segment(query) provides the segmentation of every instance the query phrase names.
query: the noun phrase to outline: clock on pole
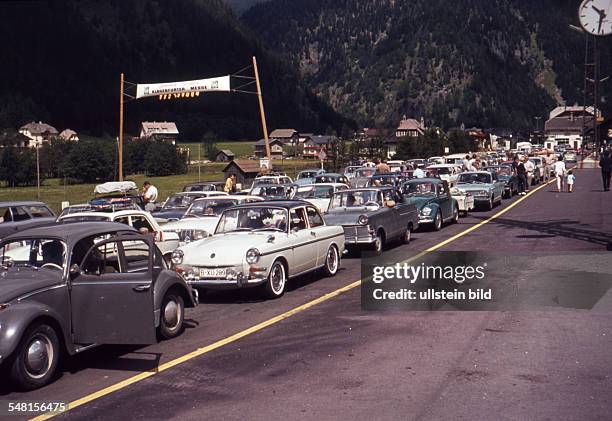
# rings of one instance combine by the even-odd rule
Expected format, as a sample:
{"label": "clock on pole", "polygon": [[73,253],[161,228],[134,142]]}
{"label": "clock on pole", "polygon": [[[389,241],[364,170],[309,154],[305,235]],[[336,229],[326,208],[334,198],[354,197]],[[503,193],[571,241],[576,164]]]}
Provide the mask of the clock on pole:
{"label": "clock on pole", "polygon": [[612,34],[612,0],[583,0],[578,11],[580,23],[583,29],[590,34],[597,36],[604,36]]}

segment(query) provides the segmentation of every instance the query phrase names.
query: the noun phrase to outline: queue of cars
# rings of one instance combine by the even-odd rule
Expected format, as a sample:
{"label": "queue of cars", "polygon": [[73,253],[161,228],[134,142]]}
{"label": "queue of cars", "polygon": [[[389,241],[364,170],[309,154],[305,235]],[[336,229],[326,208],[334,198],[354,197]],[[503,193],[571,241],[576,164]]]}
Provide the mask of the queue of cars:
{"label": "queue of cars", "polygon": [[[172,196],[153,214],[140,209],[138,197],[127,191],[136,185],[107,184],[95,192],[108,195],[67,209],[58,217],[41,202],[0,203],[0,277],[0,365],[23,390],[41,387],[54,379],[60,356],[76,354],[101,344],[146,344],[180,335],[185,319],[185,309],[198,306],[199,289],[260,288],[270,298],[282,297],[291,278],[317,270],[324,276],[335,276],[345,252],[368,249],[378,254],[394,243],[409,243],[413,232],[421,227],[439,230],[447,223],[457,223],[460,212],[471,211],[474,203],[489,209],[515,192],[514,177],[506,164],[491,165],[482,171],[461,172],[455,162],[436,157],[426,160],[392,163],[393,173],[378,175],[373,167],[348,168],[346,173],[330,173],[319,169],[304,171],[296,185],[287,175],[275,174],[257,178],[251,190],[229,195],[222,191],[222,182],[193,183]],[[417,168],[427,170],[427,177],[415,178]]]}

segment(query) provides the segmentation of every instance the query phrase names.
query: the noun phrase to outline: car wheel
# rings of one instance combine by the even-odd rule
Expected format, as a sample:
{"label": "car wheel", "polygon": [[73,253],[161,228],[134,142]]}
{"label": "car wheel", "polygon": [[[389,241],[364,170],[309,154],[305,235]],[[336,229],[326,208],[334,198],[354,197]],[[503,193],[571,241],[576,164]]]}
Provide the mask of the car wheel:
{"label": "car wheel", "polygon": [[10,374],[14,382],[20,387],[25,390],[32,390],[44,386],[50,382],[54,376],[58,365],[60,349],[58,336],[55,330],[47,324],[36,324],[28,328],[15,351],[10,369]]}
{"label": "car wheel", "polygon": [[433,228],[436,231],[440,231],[442,227],[442,219],[441,215],[439,211],[437,211],[434,219]]}
{"label": "car wheel", "polygon": [[286,282],[287,278],[285,266],[283,265],[281,261],[277,260],[273,264],[270,270],[267,281],[265,284],[265,289],[268,297],[273,298],[279,298],[284,294],[285,290]]}
{"label": "car wheel", "polygon": [[409,244],[411,240],[412,225],[409,225],[403,235],[401,239],[402,243],[405,244]]}
{"label": "car wheel", "polygon": [[452,223],[457,223],[459,219],[459,211],[457,207],[455,205],[453,208],[453,212]]}
{"label": "car wheel", "polygon": [[337,273],[339,266],[339,254],[338,250],[335,245],[330,245],[327,251],[326,257],[325,264],[323,268],[324,274],[329,277],[333,276]]}
{"label": "car wheel", "polygon": [[381,255],[384,247],[384,237],[380,229],[377,233],[374,243],[374,251],[376,255]]}
{"label": "car wheel", "polygon": [[175,337],[182,333],[184,317],[184,299],[177,293],[172,291],[167,293],[162,301],[162,304],[160,309],[160,313],[159,336],[164,339],[170,339]]}

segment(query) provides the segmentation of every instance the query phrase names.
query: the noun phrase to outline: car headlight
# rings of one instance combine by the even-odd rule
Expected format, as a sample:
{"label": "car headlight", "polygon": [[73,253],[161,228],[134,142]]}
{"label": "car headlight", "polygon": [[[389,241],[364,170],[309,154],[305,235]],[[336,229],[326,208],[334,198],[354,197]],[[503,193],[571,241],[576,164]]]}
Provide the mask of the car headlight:
{"label": "car headlight", "polygon": [[368,221],[368,219],[367,215],[360,215],[358,218],[358,223],[361,225],[367,225]]}
{"label": "car headlight", "polygon": [[178,249],[172,253],[171,260],[174,265],[178,265],[182,264],[184,256],[184,252],[182,250]]}
{"label": "car headlight", "polygon": [[429,216],[431,214],[432,210],[432,208],[427,206],[423,208],[421,212],[424,216]]}
{"label": "car headlight", "polygon": [[261,255],[260,251],[256,248],[252,248],[247,251],[246,256],[246,260],[248,264],[254,264],[258,262]]}
{"label": "car headlight", "polygon": [[480,196],[488,196],[488,192],[485,190],[481,190],[483,191],[479,191],[478,194]]}
{"label": "car headlight", "polygon": [[0,311],[4,310],[10,306],[10,304],[8,303],[2,303],[4,304],[0,304]]}

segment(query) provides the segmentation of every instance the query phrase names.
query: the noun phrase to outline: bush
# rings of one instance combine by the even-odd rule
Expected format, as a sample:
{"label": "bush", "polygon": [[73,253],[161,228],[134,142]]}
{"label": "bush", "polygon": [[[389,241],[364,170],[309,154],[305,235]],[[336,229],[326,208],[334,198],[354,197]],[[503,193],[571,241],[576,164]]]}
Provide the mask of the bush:
{"label": "bush", "polygon": [[164,176],[178,174],[183,174],[187,172],[186,157],[177,150],[176,146],[165,142],[157,141],[148,141],[144,156],[143,167],[145,173],[150,176]]}
{"label": "bush", "polygon": [[91,140],[83,140],[76,143],[70,152],[63,161],[62,165],[65,176],[79,182],[88,183],[110,181],[115,180],[115,173],[116,163],[115,159],[116,151],[116,144],[113,140],[93,139]]}
{"label": "bush", "polygon": [[36,153],[34,149],[20,148],[12,146],[5,146],[2,151],[0,162],[0,179],[6,182],[9,187],[14,187],[22,185],[35,185],[37,180]]}

